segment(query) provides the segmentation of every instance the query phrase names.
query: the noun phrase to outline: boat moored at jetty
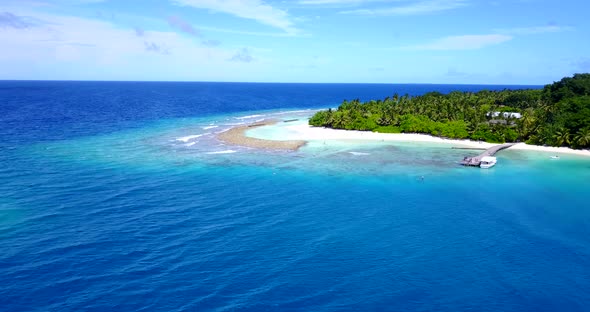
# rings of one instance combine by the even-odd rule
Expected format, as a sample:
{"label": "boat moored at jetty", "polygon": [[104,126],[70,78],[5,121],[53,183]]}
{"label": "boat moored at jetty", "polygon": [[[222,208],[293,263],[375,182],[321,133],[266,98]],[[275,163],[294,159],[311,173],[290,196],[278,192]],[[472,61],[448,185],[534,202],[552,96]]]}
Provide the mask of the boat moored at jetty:
{"label": "boat moored at jetty", "polygon": [[497,160],[497,158],[495,157],[489,156],[485,156],[481,158],[480,168],[487,169],[492,167],[496,164]]}
{"label": "boat moored at jetty", "polygon": [[481,168],[490,168],[496,164],[496,157],[493,157],[497,152],[509,148],[517,143],[507,143],[505,144],[497,145],[490,148],[486,150],[478,156],[472,157],[466,156],[461,163],[462,165],[467,166],[478,166]]}

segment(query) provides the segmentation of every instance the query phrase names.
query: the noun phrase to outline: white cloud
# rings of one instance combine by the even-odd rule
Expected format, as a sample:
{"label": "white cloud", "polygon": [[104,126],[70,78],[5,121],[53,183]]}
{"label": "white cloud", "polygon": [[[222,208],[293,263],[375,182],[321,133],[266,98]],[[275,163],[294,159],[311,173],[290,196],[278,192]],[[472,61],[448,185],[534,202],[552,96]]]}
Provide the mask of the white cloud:
{"label": "white cloud", "polygon": [[60,1],[67,4],[89,4],[105,2],[107,0],[68,0],[62,1],[64,0]]}
{"label": "white cloud", "polygon": [[243,48],[235,53],[229,60],[231,61],[238,62],[250,63],[250,62],[254,61],[254,59],[251,55],[249,50],[247,48]]}
{"label": "white cloud", "polygon": [[227,61],[235,55],[235,49],[227,49],[209,44],[204,44],[200,40],[171,31],[143,30],[140,37],[134,28],[121,28],[109,22],[91,19],[33,12],[25,12],[26,16],[47,22],[37,27],[0,29],[0,42],[4,43],[0,57],[0,79],[64,79],[139,80],[218,80],[222,79],[245,80],[240,76],[247,73],[234,70],[237,63]]}
{"label": "white cloud", "polygon": [[12,28],[21,29],[28,28],[34,26],[34,24],[26,20],[26,18],[19,16],[9,12],[0,12],[0,28]]}
{"label": "white cloud", "polygon": [[504,34],[525,35],[540,34],[547,33],[554,33],[568,31],[573,31],[574,29],[573,27],[567,26],[549,25],[544,26],[526,27],[510,28],[496,29],[495,32]]}
{"label": "white cloud", "polygon": [[296,33],[297,31],[287,12],[283,10],[274,7],[260,0],[171,0],[176,4],[184,6],[188,6],[201,9],[207,9],[212,11],[226,13],[242,18],[254,20],[260,23],[273,27],[278,28],[288,33]]}
{"label": "white cloud", "polygon": [[402,47],[406,50],[473,50],[483,48],[489,46],[499,44],[511,40],[512,36],[497,34],[490,34],[486,35],[472,35],[450,36],[441,38],[426,44]]}
{"label": "white cloud", "polygon": [[405,15],[416,15],[434,13],[458,8],[467,5],[467,0],[431,0],[429,1],[424,1],[414,2],[392,7],[385,7],[370,9],[360,9],[344,11],[339,13],[346,14],[367,15],[382,16]]}
{"label": "white cloud", "polygon": [[43,21],[30,16],[22,16],[14,14],[10,12],[0,12],[0,28],[9,28],[22,29],[41,26],[46,22]]}
{"label": "white cloud", "polygon": [[[198,29],[206,31],[235,34],[246,35],[250,36],[271,37],[291,37],[296,35],[292,33],[275,32],[277,33],[265,32],[258,32],[241,30],[225,28],[198,25]],[[299,34],[296,36],[307,36]]]}
{"label": "white cloud", "polygon": [[197,37],[201,36],[200,32],[196,29],[187,21],[177,16],[168,16],[167,21],[170,26],[175,28],[183,32]]}
{"label": "white cloud", "polygon": [[310,5],[343,5],[360,4],[374,2],[391,2],[402,1],[400,0],[302,0],[298,1],[299,4]]}

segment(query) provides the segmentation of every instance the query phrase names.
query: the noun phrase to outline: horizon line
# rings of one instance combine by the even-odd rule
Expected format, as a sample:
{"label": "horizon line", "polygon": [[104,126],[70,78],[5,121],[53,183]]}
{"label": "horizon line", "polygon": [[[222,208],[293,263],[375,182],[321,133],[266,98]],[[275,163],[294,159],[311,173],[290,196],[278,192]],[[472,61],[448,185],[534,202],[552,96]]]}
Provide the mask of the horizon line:
{"label": "horizon line", "polygon": [[233,83],[256,84],[368,84],[399,85],[458,85],[481,86],[526,86],[537,87],[547,85],[551,83],[541,84],[518,84],[482,83],[427,83],[405,82],[276,82],[254,81],[213,81],[193,80],[195,81],[187,80],[90,80],[50,79],[0,79],[0,82],[100,82],[143,83]]}

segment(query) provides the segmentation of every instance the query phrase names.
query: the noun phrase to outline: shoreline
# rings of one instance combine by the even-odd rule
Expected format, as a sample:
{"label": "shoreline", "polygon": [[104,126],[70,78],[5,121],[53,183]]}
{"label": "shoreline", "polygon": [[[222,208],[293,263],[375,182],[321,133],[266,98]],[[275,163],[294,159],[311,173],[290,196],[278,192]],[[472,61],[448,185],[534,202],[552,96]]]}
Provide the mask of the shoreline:
{"label": "shoreline", "polygon": [[[241,126],[235,127],[219,134],[218,138],[225,143],[256,148],[296,151],[310,141],[320,141],[333,140],[348,141],[352,140],[404,142],[441,143],[451,145],[456,145],[461,148],[486,149],[500,144],[468,140],[448,139],[433,136],[425,134],[409,133],[381,133],[365,131],[336,129],[309,126],[307,123],[290,123],[280,127],[288,131],[283,140],[274,140],[247,136],[246,132],[251,129],[266,126],[273,126],[282,121],[274,119]],[[590,157],[590,150],[576,150],[565,147],[554,147],[533,145],[529,145],[525,143],[517,143],[509,149],[513,150],[534,151],[552,153],[576,155]]]}
{"label": "shoreline", "polygon": [[[373,141],[378,140],[396,142],[410,142],[439,143],[451,145],[455,145],[460,148],[479,149],[486,149],[501,144],[497,143],[480,142],[469,140],[449,139],[437,137],[425,134],[411,133],[382,133],[353,130],[346,130],[326,128],[318,128],[306,125],[291,128],[310,140],[322,140],[326,139],[345,140],[368,140]],[[531,145],[521,142],[509,148],[511,150],[533,151],[551,153],[566,154],[590,157],[590,150],[577,150],[565,147],[556,147]]]}

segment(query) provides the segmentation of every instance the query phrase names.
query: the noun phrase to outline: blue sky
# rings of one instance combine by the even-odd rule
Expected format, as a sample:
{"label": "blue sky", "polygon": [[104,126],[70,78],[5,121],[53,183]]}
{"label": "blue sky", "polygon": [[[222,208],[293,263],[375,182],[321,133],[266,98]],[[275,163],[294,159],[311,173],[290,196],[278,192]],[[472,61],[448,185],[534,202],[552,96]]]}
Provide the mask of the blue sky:
{"label": "blue sky", "polygon": [[300,0],[284,1],[250,0],[0,0],[0,79],[122,80],[193,81],[427,83],[506,84],[545,84],[579,72],[590,72],[590,2],[583,0]]}

